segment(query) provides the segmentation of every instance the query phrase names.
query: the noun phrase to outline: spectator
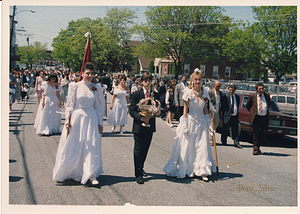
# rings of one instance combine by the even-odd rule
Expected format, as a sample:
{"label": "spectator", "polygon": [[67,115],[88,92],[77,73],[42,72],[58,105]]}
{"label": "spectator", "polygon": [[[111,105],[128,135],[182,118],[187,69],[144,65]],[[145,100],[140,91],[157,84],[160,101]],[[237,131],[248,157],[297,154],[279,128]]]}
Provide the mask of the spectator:
{"label": "spectator", "polygon": [[270,93],[264,92],[264,85],[261,83],[257,83],[255,87],[256,91],[256,93],[250,94],[246,104],[246,108],[250,111],[249,117],[249,121],[253,128],[253,155],[257,155],[261,154],[261,152],[260,147],[266,136],[268,128],[269,120],[270,97]]}
{"label": "spectator", "polygon": [[228,129],[231,128],[232,134],[232,138],[234,142],[234,146],[238,148],[242,148],[243,147],[239,144],[238,133],[239,112],[239,109],[240,99],[238,95],[235,95],[236,86],[234,85],[230,85],[228,91],[230,93],[223,94],[221,98],[221,104],[222,120],[222,124],[221,141],[223,145],[227,145],[227,139]]}
{"label": "spectator", "polygon": [[9,82],[9,108],[10,112],[12,109],[12,105],[15,101],[16,95],[16,90],[17,80],[15,75],[15,71],[12,71],[10,75]]}
{"label": "spectator", "polygon": [[[209,90],[209,94],[212,104],[214,107],[215,111],[213,115],[213,119],[214,129],[215,131],[219,125],[220,121],[220,100],[223,92],[219,91],[221,85],[220,81],[215,81],[213,89]],[[210,142],[213,147],[213,135],[214,134],[210,133]]]}
{"label": "spectator", "polygon": [[166,93],[165,100],[166,106],[168,110],[167,114],[166,125],[169,125],[170,127],[174,127],[173,126],[172,122],[175,115],[176,108],[175,107],[174,96],[175,82],[173,82],[169,85],[168,89]]}
{"label": "spectator", "polygon": [[169,79],[165,79],[163,82],[163,84],[159,87],[158,92],[160,99],[161,106],[164,110],[161,111],[161,118],[164,119],[166,118],[166,111],[167,113],[165,102],[165,97],[167,89],[170,83],[170,80]]}
{"label": "spectator", "polygon": [[182,98],[185,89],[188,85],[187,82],[187,78],[184,74],[181,78],[181,83],[177,84],[175,88],[174,98],[175,104],[176,109],[177,107],[177,115],[178,113],[177,119],[179,122],[180,117],[183,115],[184,101]]}

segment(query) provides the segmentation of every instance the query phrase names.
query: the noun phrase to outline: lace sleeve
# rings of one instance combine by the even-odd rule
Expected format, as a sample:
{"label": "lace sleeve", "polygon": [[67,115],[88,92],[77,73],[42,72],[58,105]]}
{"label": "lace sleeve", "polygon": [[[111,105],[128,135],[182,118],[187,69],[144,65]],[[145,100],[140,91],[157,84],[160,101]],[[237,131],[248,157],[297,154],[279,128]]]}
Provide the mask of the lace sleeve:
{"label": "lace sleeve", "polygon": [[102,125],[103,127],[103,110],[105,103],[104,101],[103,103],[104,97],[104,96],[102,92],[100,84],[97,84],[95,85],[97,89],[96,93],[95,108],[97,114],[98,120],[98,124]]}
{"label": "lace sleeve", "polygon": [[209,100],[209,110],[213,110],[211,111],[215,112],[214,105],[213,107],[208,91],[209,93],[209,88],[208,87],[204,87],[203,91],[203,95],[204,99],[206,96]]}
{"label": "lace sleeve", "polygon": [[67,123],[70,116],[70,113],[72,113],[75,105],[76,95],[77,88],[77,84],[75,83],[70,83],[69,86],[67,95],[67,99],[65,107],[65,115],[66,123]]}
{"label": "lace sleeve", "polygon": [[190,89],[186,87],[185,88],[183,91],[183,95],[182,98],[184,101],[188,101],[190,99],[194,98],[194,93],[193,95],[192,89]]}

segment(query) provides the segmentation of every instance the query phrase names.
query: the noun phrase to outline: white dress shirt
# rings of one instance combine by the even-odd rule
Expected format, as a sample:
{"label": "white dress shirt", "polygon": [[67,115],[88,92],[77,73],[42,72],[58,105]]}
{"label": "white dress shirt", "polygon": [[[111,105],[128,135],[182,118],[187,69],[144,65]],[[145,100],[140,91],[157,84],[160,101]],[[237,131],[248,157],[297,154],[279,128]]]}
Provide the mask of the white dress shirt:
{"label": "white dress shirt", "polygon": [[257,94],[257,115],[262,116],[266,116],[267,114],[267,103],[264,95],[263,93],[261,97],[262,101],[262,111],[260,114],[259,109],[259,103],[260,97],[258,92]]}
{"label": "white dress shirt", "polygon": [[151,89],[147,90],[144,88],[143,87],[144,94],[146,99],[146,93],[148,90],[148,96],[150,99],[151,93],[150,95],[150,90]]}
{"label": "white dress shirt", "polygon": [[220,94],[219,90],[218,92],[214,89],[216,101],[216,112],[219,112],[220,102]]}
{"label": "white dress shirt", "polygon": [[[237,103],[235,95],[233,95],[234,103],[233,115],[232,113],[231,116],[237,116],[237,111],[238,111],[237,107]],[[230,95],[230,96],[231,106],[232,104],[232,95]]]}

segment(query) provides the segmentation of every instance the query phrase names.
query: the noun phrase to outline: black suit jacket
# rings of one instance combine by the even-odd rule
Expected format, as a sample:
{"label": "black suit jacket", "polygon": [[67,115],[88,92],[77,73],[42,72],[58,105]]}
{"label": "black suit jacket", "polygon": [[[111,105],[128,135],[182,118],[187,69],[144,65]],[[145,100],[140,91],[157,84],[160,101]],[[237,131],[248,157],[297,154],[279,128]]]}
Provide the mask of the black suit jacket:
{"label": "black suit jacket", "polygon": [[[228,93],[224,94],[222,94],[221,99],[221,106],[220,110],[222,113],[222,122],[224,123],[228,123],[231,117],[231,95]],[[239,116],[239,112],[240,98],[238,95],[234,94],[235,98],[236,98],[237,106],[237,116]]]}
{"label": "black suit jacket", "polygon": [[[132,131],[133,133],[137,133],[154,132],[156,131],[156,127],[155,118],[151,118],[149,121],[150,127],[143,127],[141,124],[144,122],[141,120],[143,116],[139,114],[140,111],[138,106],[136,105],[138,104],[140,100],[145,98],[145,95],[143,89],[141,89],[133,93],[131,99],[129,112],[131,117],[134,119]],[[150,94],[152,93],[152,89],[151,88]]]}
{"label": "black suit jacket", "polygon": [[167,90],[166,89],[166,85],[165,84],[161,85],[158,89],[158,95],[160,98],[159,100],[163,108],[165,105],[165,95]]}

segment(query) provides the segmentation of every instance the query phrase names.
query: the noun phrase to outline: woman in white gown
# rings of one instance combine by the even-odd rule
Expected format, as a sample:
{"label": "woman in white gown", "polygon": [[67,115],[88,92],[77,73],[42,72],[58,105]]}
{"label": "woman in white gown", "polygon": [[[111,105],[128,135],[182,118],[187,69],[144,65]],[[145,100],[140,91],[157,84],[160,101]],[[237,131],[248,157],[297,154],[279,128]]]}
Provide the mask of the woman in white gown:
{"label": "woman in white gown", "polygon": [[50,75],[47,80],[47,81],[42,82],[41,88],[42,90],[42,97],[37,113],[34,125],[34,127],[36,130],[36,134],[44,135],[48,135],[56,133],[60,133],[61,121],[61,116],[60,109],[62,104],[61,102],[60,91],[62,90],[60,85],[58,85],[58,79],[56,75]]}
{"label": "woman in white gown", "polygon": [[92,185],[98,185],[99,183],[96,178],[103,172],[101,149],[101,136],[103,129],[103,104],[101,102],[103,94],[100,93],[99,84],[95,84],[90,81],[94,78],[94,64],[88,62],[84,64],[83,73],[83,80],[76,83],[70,83],[68,93],[66,105],[66,123],[63,129],[58,147],[55,165],[53,171],[53,180],[57,182],[62,182],[66,179],[72,179],[84,185],[89,179]]}
{"label": "woman in white gown", "polygon": [[122,127],[126,125],[128,122],[128,115],[129,95],[129,91],[127,87],[125,85],[126,81],[126,77],[127,76],[123,75],[120,80],[119,86],[115,87],[113,96],[110,107],[111,111],[109,113],[107,118],[107,122],[111,125],[113,125],[112,132],[114,131],[116,126],[120,126],[120,133],[123,134]]}
{"label": "woman in white gown", "polygon": [[208,104],[210,109],[213,109],[209,97],[207,89],[202,90],[201,83],[202,85],[202,75],[200,71],[195,71],[191,76],[191,80],[190,87],[185,89],[183,96],[185,102],[184,107],[184,113],[180,120],[179,126],[176,131],[177,135],[174,141],[171,145],[173,149],[171,156],[167,163],[163,169],[168,176],[180,178],[185,178],[186,176],[193,177],[194,175],[201,176],[204,181],[208,181],[207,176],[216,171],[215,161],[214,161],[210,144],[209,133],[212,130],[211,123],[208,112]]}

